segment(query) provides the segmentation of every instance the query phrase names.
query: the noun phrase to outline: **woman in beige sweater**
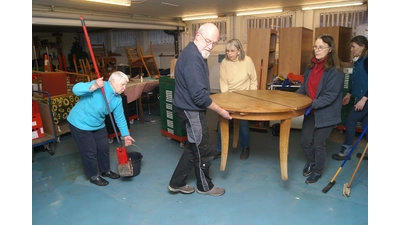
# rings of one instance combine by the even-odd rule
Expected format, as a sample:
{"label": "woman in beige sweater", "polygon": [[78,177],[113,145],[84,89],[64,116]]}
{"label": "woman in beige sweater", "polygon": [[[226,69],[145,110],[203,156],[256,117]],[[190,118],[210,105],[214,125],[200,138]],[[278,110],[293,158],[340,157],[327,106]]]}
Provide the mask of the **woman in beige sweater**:
{"label": "woman in beige sweater", "polygon": [[[239,90],[257,90],[257,76],[254,64],[252,60],[249,56],[246,56],[240,40],[236,39],[231,39],[226,45],[226,52],[225,57],[222,61],[220,67],[220,92],[227,92]],[[244,160],[248,158],[250,149],[249,145],[250,139],[250,135],[249,124],[247,120],[240,120],[240,131],[239,129],[240,144],[242,151],[240,157],[240,159]],[[216,150],[219,152],[216,158],[220,157],[221,147],[221,137],[219,123],[218,124],[218,133]]]}

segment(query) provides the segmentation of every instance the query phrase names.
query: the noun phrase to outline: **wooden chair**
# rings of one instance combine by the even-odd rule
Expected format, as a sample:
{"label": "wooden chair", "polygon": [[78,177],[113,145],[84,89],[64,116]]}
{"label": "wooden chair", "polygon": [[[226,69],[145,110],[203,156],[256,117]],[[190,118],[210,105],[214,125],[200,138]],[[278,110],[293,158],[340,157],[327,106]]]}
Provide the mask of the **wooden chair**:
{"label": "wooden chair", "polygon": [[89,76],[91,80],[96,79],[97,79],[97,75],[93,70],[92,66],[91,66],[89,61],[86,57],[86,59],[79,59],[80,64],[83,75],[84,74],[90,75]]}
{"label": "wooden chair", "polygon": [[116,59],[111,57],[108,57],[104,43],[100,44],[91,44],[94,56],[97,62],[98,68],[103,77],[109,77],[110,73],[117,71],[116,63]]}
{"label": "wooden chair", "polygon": [[152,42],[150,41],[149,47],[150,53],[145,55],[139,43],[137,45],[138,54],[141,59],[144,66],[147,72],[148,76],[155,77],[160,77],[160,73],[153,53]]}
{"label": "wooden chair", "polygon": [[95,56],[95,58],[103,57],[107,57],[106,50],[104,43],[100,44],[91,44],[94,56]]}
{"label": "wooden chair", "polygon": [[138,68],[139,70],[139,75],[141,75],[142,74],[143,62],[138,53],[137,48],[133,48],[125,47],[126,54],[128,59],[128,63],[130,68],[130,74],[132,78],[132,68]]}

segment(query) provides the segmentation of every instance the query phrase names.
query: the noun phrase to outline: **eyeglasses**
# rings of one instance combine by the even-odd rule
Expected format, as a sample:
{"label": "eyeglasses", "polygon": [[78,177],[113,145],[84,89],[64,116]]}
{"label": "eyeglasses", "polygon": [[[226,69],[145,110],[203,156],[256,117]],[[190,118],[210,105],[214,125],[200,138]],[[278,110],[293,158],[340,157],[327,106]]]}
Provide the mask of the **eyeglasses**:
{"label": "eyeglasses", "polygon": [[209,45],[213,45],[211,46],[214,47],[219,43],[215,42],[212,42],[211,40],[204,38],[204,37],[201,32],[200,34],[203,38],[205,41],[207,46]]}
{"label": "eyeglasses", "polygon": [[313,49],[316,50],[324,50],[330,48],[330,47],[317,46],[313,46]]}

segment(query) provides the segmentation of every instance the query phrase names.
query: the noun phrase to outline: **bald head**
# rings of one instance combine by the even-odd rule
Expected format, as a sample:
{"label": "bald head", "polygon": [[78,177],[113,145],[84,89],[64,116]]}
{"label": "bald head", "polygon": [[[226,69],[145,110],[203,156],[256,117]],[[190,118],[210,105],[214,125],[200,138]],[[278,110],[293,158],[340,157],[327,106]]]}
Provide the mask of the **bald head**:
{"label": "bald head", "polygon": [[212,49],[214,48],[218,41],[219,37],[219,29],[212,23],[206,23],[202,25],[201,25],[197,32],[194,40],[194,44],[196,45],[198,49],[201,53],[204,59],[207,59]]}

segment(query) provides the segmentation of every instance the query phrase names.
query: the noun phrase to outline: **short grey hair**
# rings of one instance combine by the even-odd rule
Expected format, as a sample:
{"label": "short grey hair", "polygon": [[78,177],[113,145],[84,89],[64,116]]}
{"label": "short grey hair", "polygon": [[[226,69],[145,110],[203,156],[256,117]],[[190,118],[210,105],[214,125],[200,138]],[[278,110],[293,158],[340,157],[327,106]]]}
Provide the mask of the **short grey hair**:
{"label": "short grey hair", "polygon": [[114,81],[120,81],[118,80],[123,79],[127,82],[129,82],[129,77],[124,73],[120,71],[116,71],[112,73],[108,80],[109,82]]}

